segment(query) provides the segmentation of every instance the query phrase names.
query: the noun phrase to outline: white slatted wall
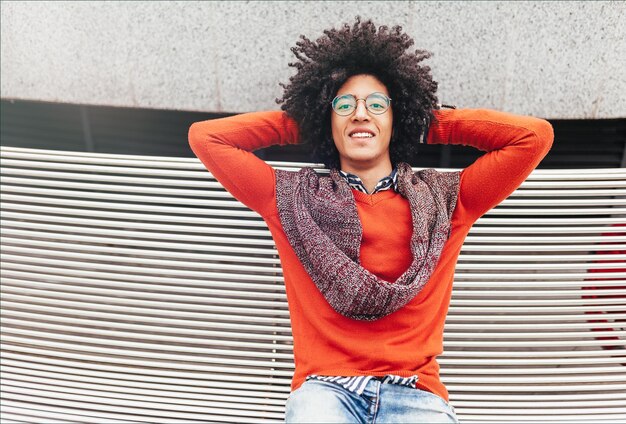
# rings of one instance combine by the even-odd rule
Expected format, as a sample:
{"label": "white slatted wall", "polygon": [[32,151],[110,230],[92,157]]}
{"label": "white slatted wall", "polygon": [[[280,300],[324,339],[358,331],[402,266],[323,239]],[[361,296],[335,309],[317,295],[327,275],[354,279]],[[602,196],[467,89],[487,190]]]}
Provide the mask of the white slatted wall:
{"label": "white slatted wall", "polygon": [[[291,334],[280,265],[269,233],[261,219],[232,198],[195,159],[131,156],[37,150],[2,147],[2,423],[160,423],[281,421],[293,371]],[[462,422],[626,422],[626,169],[538,170],[511,197],[478,221],[468,236],[459,261],[446,332],[441,375]],[[226,384],[220,380],[227,377],[235,382]]]}

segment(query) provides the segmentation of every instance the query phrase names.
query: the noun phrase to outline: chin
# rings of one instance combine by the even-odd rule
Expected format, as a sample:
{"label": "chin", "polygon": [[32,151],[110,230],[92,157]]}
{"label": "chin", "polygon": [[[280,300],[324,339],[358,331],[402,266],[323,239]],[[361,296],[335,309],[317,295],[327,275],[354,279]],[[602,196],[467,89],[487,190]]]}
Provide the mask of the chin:
{"label": "chin", "polygon": [[364,164],[373,163],[377,161],[378,156],[369,154],[371,155],[352,155],[347,157],[348,160],[352,163],[359,163]]}

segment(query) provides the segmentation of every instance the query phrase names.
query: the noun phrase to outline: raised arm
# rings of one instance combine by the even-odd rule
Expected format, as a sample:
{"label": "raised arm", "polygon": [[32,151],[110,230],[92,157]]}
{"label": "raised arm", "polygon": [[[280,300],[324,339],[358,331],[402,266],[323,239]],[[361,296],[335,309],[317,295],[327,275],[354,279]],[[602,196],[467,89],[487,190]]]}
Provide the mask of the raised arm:
{"label": "raised arm", "polygon": [[279,111],[249,113],[218,119],[194,123],[189,129],[189,142],[192,150],[207,168],[232,195],[247,206],[265,217],[275,209],[275,176],[274,169],[250,152],[273,145],[295,144],[298,140],[298,125],[283,112]]}
{"label": "raised arm", "polygon": [[487,152],[462,171],[460,193],[458,207],[462,207],[473,222],[508,197],[528,176],[537,166],[551,148],[553,140],[553,131],[549,122],[537,118],[483,109],[462,109],[458,110],[439,110],[435,112],[437,120],[431,124],[428,133],[427,144],[455,144],[471,146]]}

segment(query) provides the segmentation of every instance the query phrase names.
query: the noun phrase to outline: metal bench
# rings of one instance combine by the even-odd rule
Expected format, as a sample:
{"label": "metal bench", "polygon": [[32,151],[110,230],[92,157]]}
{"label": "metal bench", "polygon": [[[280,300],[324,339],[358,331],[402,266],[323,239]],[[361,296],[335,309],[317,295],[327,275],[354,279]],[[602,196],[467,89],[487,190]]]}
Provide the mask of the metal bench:
{"label": "metal bench", "polygon": [[[196,159],[131,156],[39,150],[2,147],[2,423],[100,423],[281,422],[293,368],[290,326],[279,261],[265,222],[227,194]],[[626,418],[626,224],[626,169],[581,169],[577,170],[536,170],[510,198],[479,220],[469,234],[459,260],[445,336],[445,352],[440,358],[442,378],[462,422],[623,422]],[[307,164],[273,163],[275,167],[296,168]]]}

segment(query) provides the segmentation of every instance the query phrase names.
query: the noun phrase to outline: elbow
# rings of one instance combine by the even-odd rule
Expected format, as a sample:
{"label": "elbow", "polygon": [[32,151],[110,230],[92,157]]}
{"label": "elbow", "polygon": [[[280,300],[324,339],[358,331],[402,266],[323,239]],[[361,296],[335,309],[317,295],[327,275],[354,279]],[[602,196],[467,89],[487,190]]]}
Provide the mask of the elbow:
{"label": "elbow", "polygon": [[203,131],[202,133],[200,122],[196,122],[191,125],[188,132],[188,141],[190,146],[193,151],[195,151],[195,147],[199,145],[202,141],[203,137]]}
{"label": "elbow", "polygon": [[533,132],[536,138],[536,143],[538,144],[538,148],[542,153],[543,156],[545,156],[551,148],[553,144],[554,138],[554,133],[552,125],[546,119],[533,118]]}

